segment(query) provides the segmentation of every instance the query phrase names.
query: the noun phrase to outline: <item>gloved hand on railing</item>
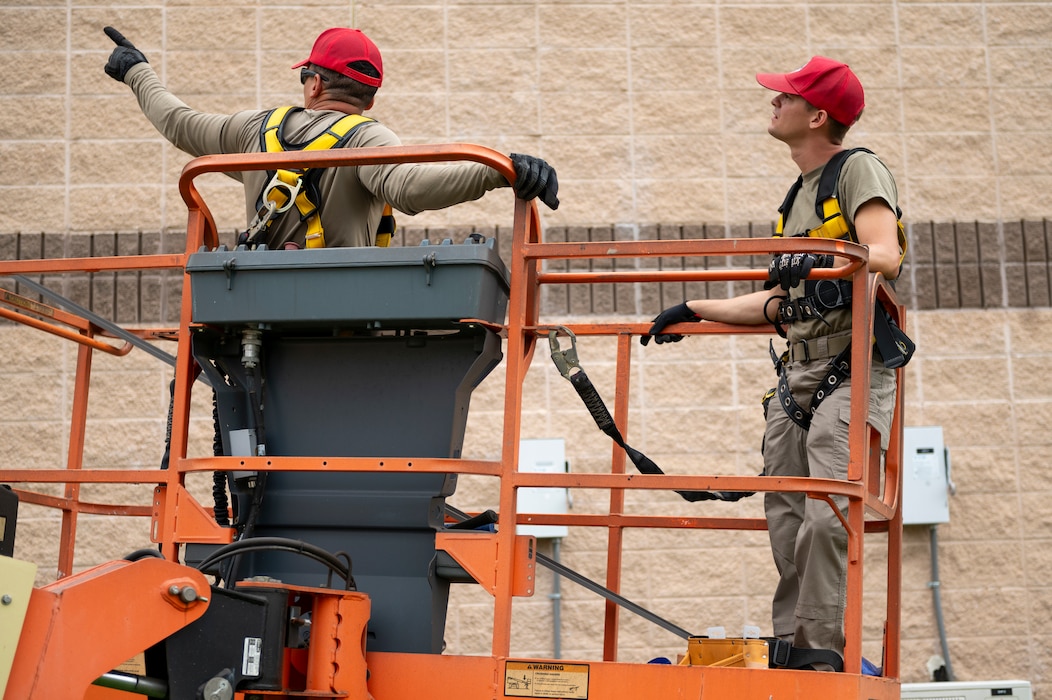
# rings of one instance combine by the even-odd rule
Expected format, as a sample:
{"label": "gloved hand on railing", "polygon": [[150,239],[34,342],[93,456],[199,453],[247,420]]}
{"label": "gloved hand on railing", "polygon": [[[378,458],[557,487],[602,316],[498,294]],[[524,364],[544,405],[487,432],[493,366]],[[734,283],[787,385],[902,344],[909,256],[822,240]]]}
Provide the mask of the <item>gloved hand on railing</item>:
{"label": "gloved hand on railing", "polygon": [[769,290],[777,286],[786,291],[796,286],[809,275],[813,268],[831,267],[833,262],[832,255],[818,255],[810,253],[785,253],[774,255],[768,269],[768,279],[764,284],[764,289]]}
{"label": "gloved hand on railing", "polygon": [[646,347],[652,336],[657,344],[681,341],[684,336],[679,334],[666,334],[660,333],[665,327],[676,323],[689,322],[697,322],[702,320],[700,316],[689,308],[686,302],[677,305],[664,310],[654,319],[652,325],[647,334],[640,337],[640,343]]}
{"label": "gloved hand on railing", "polygon": [[533,156],[514,153],[510,155],[516,174],[516,178],[513,187],[517,196],[527,201],[538,197],[547,206],[554,211],[560,204],[557,195],[559,186],[555,169],[543,159]]}

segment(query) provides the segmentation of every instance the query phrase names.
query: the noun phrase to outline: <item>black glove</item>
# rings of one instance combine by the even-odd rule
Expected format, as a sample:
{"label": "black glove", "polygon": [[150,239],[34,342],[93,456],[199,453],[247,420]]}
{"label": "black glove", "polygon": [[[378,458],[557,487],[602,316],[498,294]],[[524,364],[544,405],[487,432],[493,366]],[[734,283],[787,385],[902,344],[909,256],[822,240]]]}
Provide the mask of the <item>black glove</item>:
{"label": "black glove", "polygon": [[148,62],[144,55],[127,39],[115,28],[108,26],[103,30],[114,42],[117,46],[112,52],[104,69],[107,75],[116,80],[122,82],[128,70],[139,63]]}
{"label": "black glove", "polygon": [[764,284],[764,289],[769,290],[777,286],[787,291],[796,286],[809,275],[813,268],[830,267],[833,261],[831,255],[817,255],[810,253],[786,253],[774,255],[768,269],[768,279]]}
{"label": "black glove", "polygon": [[559,201],[557,196],[558,190],[558,182],[555,169],[544,160],[536,157],[522,154],[513,153],[509,155],[514,167],[516,176],[513,188],[518,197],[527,201],[539,197],[544,204],[553,210],[558,209]]}
{"label": "black glove", "polygon": [[683,339],[683,335],[677,334],[662,334],[661,332],[665,327],[676,323],[701,321],[701,317],[689,308],[686,302],[664,310],[654,319],[652,325],[647,334],[640,337],[640,343],[645,347],[653,336],[656,343],[660,344],[672,342],[678,342]]}

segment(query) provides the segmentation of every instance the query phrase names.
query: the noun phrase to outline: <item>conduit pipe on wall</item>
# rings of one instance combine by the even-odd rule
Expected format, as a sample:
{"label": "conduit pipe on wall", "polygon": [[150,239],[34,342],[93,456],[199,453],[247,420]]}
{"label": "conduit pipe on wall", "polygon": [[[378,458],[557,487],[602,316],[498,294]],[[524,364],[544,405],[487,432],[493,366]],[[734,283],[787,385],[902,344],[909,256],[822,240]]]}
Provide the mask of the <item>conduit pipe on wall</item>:
{"label": "conduit pipe on wall", "polygon": [[928,585],[932,590],[934,609],[946,675],[945,681],[954,681],[955,677],[952,668],[941,602],[940,581],[938,563],[938,550],[937,525],[933,524],[930,527],[931,572],[931,580]]}

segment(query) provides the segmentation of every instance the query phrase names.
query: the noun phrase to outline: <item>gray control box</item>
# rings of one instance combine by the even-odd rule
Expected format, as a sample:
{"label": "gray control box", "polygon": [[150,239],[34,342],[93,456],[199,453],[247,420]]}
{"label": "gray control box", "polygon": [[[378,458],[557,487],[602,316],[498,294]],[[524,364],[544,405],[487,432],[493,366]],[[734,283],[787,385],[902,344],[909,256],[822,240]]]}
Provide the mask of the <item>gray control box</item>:
{"label": "gray control box", "polygon": [[281,251],[243,249],[202,251],[189,256],[186,269],[192,280],[193,322],[209,324],[271,324],[304,326],[331,323],[346,327],[384,328],[392,325],[428,328],[443,327],[462,319],[475,318],[501,324],[505,321],[509,288],[508,272],[496,251],[493,238],[481,243],[453,244],[447,240],[435,246],[426,241],[417,247],[379,248],[336,248]]}

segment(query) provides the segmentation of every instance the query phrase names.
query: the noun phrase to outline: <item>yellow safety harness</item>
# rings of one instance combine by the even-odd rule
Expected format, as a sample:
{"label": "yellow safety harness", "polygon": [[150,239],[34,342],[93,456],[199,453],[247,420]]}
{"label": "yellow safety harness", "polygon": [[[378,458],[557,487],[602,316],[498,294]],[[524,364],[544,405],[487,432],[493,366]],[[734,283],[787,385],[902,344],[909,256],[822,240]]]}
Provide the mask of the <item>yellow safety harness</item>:
{"label": "yellow safety harness", "polygon": [[[824,399],[850,377],[850,336],[840,336],[833,338],[826,336],[814,342],[818,354],[811,358],[811,341],[800,341],[792,345],[780,356],[770,344],[770,354],[779,378],[776,387],[769,390],[763,399],[765,414],[770,401],[776,397],[791,420],[805,430],[809,429],[812,417]],[[780,335],[785,335],[780,325],[807,319],[823,319],[822,311],[851,306],[852,286],[848,280],[804,280],[804,296],[793,299],[785,299],[779,304],[777,320],[773,322]],[[863,147],[839,152],[828,162],[820,177],[814,210],[823,223],[799,235],[859,242],[840,209],[837,197],[837,186],[840,173],[846,159],[856,151],[873,152]],[[878,302],[874,317],[874,341],[885,367],[891,369],[903,366],[910,360],[915,350],[914,344]],[[785,364],[789,360],[828,360],[828,371],[816,389],[807,410],[798,404],[790,389]],[[775,237],[784,237],[784,220],[802,186],[801,175],[790,189],[780,207]],[[901,265],[906,253],[907,243],[900,208],[896,212]]]}
{"label": "yellow safety harness", "polygon": [[[307,226],[305,244],[307,248],[325,248],[324,229],[317,203],[320,198],[317,181],[322,169],[316,168],[293,168],[270,171],[270,178],[259,195],[255,220],[241,237],[241,242],[254,242],[272,226],[277,217],[295,206],[302,220]],[[351,114],[341,118],[308,143],[291,144],[284,137],[284,125],[289,114],[304,108],[287,106],[272,110],[260,130],[261,150],[270,153],[298,150],[307,151],[325,150],[345,146],[356,129],[363,124],[375,120],[358,114]],[[396,228],[392,208],[386,203],[375,236],[374,245],[388,248]]]}
{"label": "yellow safety harness", "polygon": [[[837,186],[841,170],[847,158],[854,153],[860,151],[873,154],[871,150],[864,148],[854,148],[841,151],[833,156],[825,167],[820,178],[815,204],[815,212],[823,223],[799,235],[832,239],[846,239],[857,243],[857,238],[840,209],[837,194]],[[784,237],[784,222],[803,183],[801,175],[789,190],[782,204],[778,210],[779,214],[774,237]],[[901,210],[896,207],[897,232],[900,254],[900,266],[905,256],[907,247],[905,230],[901,220]]]}

